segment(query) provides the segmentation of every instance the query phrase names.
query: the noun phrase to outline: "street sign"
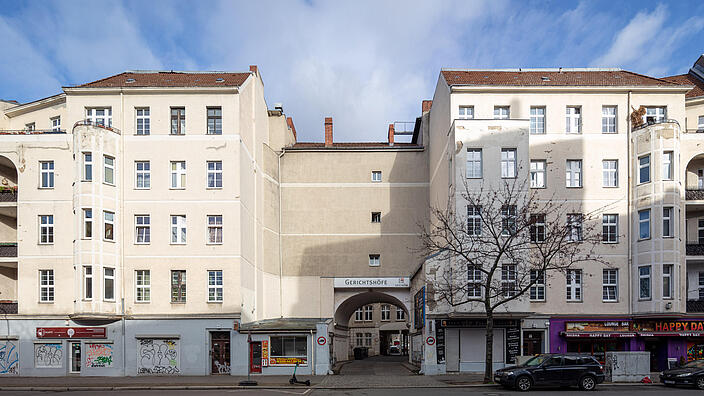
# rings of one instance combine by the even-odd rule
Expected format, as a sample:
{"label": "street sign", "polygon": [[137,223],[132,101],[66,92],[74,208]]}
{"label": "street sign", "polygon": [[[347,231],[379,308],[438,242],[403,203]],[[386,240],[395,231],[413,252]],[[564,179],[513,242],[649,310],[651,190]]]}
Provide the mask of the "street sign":
{"label": "street sign", "polygon": [[36,338],[87,338],[91,339],[102,338],[106,338],[106,327],[38,327],[36,330]]}
{"label": "street sign", "polygon": [[325,337],[323,336],[321,336],[317,338],[317,341],[318,345],[323,346],[325,345],[327,341]]}
{"label": "street sign", "polygon": [[431,346],[435,344],[436,341],[434,337],[430,336],[426,338],[426,343]]}

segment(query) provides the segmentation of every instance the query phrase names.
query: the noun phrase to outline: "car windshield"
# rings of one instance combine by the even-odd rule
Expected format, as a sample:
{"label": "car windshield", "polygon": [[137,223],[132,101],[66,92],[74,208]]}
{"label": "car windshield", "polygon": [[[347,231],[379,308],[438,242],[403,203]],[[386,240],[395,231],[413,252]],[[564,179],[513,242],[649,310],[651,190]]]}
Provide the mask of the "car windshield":
{"label": "car windshield", "polygon": [[550,355],[538,355],[530,359],[523,364],[525,366],[537,366],[541,364],[550,358]]}
{"label": "car windshield", "polygon": [[682,368],[704,368],[704,360],[694,360],[683,365]]}

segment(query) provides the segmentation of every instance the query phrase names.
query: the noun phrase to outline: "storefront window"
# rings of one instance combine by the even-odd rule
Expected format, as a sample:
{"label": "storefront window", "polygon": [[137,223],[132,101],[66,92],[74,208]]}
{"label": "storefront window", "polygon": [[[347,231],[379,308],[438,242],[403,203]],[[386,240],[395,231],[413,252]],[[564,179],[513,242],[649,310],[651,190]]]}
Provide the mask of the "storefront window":
{"label": "storefront window", "polygon": [[270,336],[271,346],[271,357],[307,357],[307,336]]}

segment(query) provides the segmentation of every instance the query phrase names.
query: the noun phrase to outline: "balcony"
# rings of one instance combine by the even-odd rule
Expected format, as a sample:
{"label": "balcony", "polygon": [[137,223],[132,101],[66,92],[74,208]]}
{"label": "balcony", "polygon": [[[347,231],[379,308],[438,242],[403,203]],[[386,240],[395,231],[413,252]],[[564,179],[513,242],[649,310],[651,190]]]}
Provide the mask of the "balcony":
{"label": "balcony", "polygon": [[689,256],[704,256],[704,244],[688,244],[690,243],[686,244],[686,255]]}
{"label": "balcony", "polygon": [[17,257],[17,243],[15,242],[2,242],[4,243],[0,243],[0,257]]}
{"label": "balcony", "polygon": [[17,202],[18,191],[16,186],[14,187],[0,187],[0,203],[7,202]]}
{"label": "balcony", "polygon": [[704,300],[687,300],[686,305],[686,312],[689,313],[700,313],[704,312]]}
{"label": "balcony", "polygon": [[704,127],[699,127],[701,128],[693,129],[688,129],[687,128],[686,133],[704,133]]}
{"label": "balcony", "polygon": [[685,196],[686,200],[704,200],[704,189],[687,189],[685,192]]}
{"label": "balcony", "polygon": [[51,134],[65,134],[67,130],[63,129],[35,129],[31,130],[27,129],[14,130],[4,129],[0,129],[0,135],[28,135]]}
{"label": "balcony", "polygon": [[121,132],[119,129],[111,126],[106,125],[103,123],[99,122],[95,122],[91,120],[87,119],[83,120],[81,120],[76,122],[73,127],[74,128],[75,128],[79,126],[91,126],[101,128],[115,133],[119,135]]}
{"label": "balcony", "polygon": [[0,314],[17,314],[18,312],[18,303],[15,301],[4,300],[0,300]]}

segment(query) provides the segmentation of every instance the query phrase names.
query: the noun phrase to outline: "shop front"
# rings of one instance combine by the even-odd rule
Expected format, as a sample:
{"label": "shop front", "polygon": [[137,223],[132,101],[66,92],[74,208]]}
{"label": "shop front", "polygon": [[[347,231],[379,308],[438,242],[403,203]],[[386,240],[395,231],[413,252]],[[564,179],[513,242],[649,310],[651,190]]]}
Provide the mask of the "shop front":
{"label": "shop front", "polygon": [[636,340],[636,333],[632,329],[632,320],[625,318],[594,319],[588,318],[583,319],[567,318],[550,318],[550,353],[587,353],[596,357],[600,362],[604,363],[606,358],[606,352],[615,351],[626,351],[635,350]]}
{"label": "shop front", "polygon": [[688,361],[704,358],[704,318],[667,318],[665,319],[657,319],[639,320],[634,322],[633,329],[637,332],[638,338],[637,350],[651,352],[651,371],[660,371]]}

